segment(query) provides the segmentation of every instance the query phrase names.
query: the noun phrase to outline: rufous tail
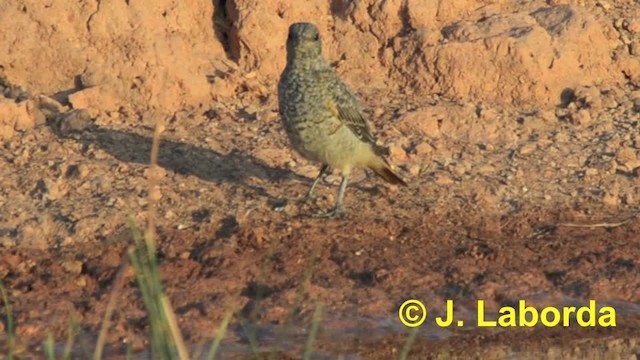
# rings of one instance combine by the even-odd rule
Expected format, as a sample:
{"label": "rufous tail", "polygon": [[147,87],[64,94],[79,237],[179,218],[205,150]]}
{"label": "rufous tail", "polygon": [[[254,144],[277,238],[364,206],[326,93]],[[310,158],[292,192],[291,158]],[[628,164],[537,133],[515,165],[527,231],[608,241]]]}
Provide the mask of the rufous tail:
{"label": "rufous tail", "polygon": [[407,186],[406,182],[397,175],[390,169],[388,164],[382,159],[377,159],[380,161],[375,161],[375,163],[368,166],[373,171],[378,175],[388,182],[392,184],[397,184]]}

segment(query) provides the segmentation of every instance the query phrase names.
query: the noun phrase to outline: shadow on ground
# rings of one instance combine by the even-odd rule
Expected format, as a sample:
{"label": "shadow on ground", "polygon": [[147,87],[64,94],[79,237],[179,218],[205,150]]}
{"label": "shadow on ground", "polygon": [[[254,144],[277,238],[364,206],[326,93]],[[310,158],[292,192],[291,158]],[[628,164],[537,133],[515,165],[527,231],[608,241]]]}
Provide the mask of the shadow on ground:
{"label": "shadow on ground", "polygon": [[[296,174],[286,169],[272,167],[261,160],[236,149],[232,150],[227,154],[220,153],[214,150],[190,144],[161,138],[158,157],[158,166],[182,175],[192,175],[204,180],[219,184],[224,183],[231,183],[243,185],[270,199],[276,205],[287,203],[290,199],[275,198],[267,193],[264,188],[246,183],[248,178],[256,178],[270,182],[276,182],[284,180],[296,180],[310,185],[313,179]],[[119,160],[128,163],[149,164],[152,141],[152,137],[125,131],[100,127],[93,125],[82,131],[75,131],[69,132],[61,131],[58,125],[50,124],[52,129],[57,136],[63,139],[74,139],[82,143],[85,149],[89,149],[92,144],[104,150]],[[361,186],[360,181],[351,181],[350,186],[373,195],[377,194],[380,190],[376,187]],[[367,173],[365,178],[369,178],[372,174]]]}
{"label": "shadow on ground", "polygon": [[[169,140],[160,139],[158,165],[168,170],[184,175],[192,175],[207,181],[218,183],[246,183],[247,179],[252,177],[270,181],[277,181],[291,178],[303,181],[309,181],[309,179],[295,174],[287,170],[273,167],[260,160],[237,149],[231,151],[226,155],[213,150],[195,145]],[[94,126],[79,133],[65,134],[52,126],[55,133],[61,138],[79,140],[87,149],[93,144],[106,151],[119,160],[128,163],[148,164],[150,160],[150,154],[152,142],[152,137],[118,130]]]}

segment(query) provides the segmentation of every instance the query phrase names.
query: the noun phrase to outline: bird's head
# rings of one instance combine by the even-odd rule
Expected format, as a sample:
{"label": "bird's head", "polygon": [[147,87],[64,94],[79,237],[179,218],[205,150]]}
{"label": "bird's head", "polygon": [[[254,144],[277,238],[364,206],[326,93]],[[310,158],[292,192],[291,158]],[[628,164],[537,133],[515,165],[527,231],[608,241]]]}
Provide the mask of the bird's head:
{"label": "bird's head", "polygon": [[301,22],[292,24],[289,28],[289,32],[287,42],[287,55],[288,59],[309,59],[321,56],[322,46],[319,30],[314,24]]}

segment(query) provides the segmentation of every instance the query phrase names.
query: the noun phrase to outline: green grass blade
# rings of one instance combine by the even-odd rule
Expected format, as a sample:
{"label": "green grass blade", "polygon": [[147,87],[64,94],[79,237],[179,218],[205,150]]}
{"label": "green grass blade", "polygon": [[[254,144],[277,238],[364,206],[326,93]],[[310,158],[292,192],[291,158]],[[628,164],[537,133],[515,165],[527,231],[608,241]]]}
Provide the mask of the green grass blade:
{"label": "green grass blade", "polygon": [[226,334],[227,329],[232,318],[234,314],[234,310],[229,310],[225,315],[218,329],[217,335],[207,355],[206,360],[213,360],[218,350],[220,345]]}
{"label": "green grass blade", "polygon": [[78,322],[72,318],[69,324],[67,339],[65,345],[63,353],[62,359],[67,360],[71,359],[71,355],[76,336],[79,329],[80,328]]}
{"label": "green grass blade", "polygon": [[55,346],[53,337],[50,332],[46,338],[43,345],[44,355],[45,353],[45,359],[50,360],[54,360],[56,359],[55,354]]}
{"label": "green grass blade", "polygon": [[319,328],[320,322],[322,315],[322,307],[320,303],[318,303],[314,311],[310,332],[306,342],[303,357],[304,360],[308,360],[310,359],[314,349],[314,344],[317,334]]}
{"label": "green grass blade", "polygon": [[414,341],[417,335],[418,331],[418,327],[412,329],[406,341],[402,351],[398,359],[401,360],[406,360]]}

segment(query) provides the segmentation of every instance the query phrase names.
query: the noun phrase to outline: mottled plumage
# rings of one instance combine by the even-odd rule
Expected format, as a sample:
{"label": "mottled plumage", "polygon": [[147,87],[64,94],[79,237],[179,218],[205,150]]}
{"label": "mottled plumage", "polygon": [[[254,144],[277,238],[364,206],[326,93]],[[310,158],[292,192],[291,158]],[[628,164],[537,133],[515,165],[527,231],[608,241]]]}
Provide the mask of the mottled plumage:
{"label": "mottled plumage", "polygon": [[287,65],[282,74],[278,88],[280,113],[286,130],[294,149],[307,158],[324,164],[308,194],[310,198],[319,180],[330,167],[342,171],[343,178],[335,208],[325,215],[334,216],[343,211],[342,203],[349,176],[354,167],[371,169],[390,183],[406,185],[403,180],[393,173],[384,159],[369,126],[358,100],[341,80],[322,56],[320,35],[316,26],[309,23],[297,23],[290,26],[287,42]]}

